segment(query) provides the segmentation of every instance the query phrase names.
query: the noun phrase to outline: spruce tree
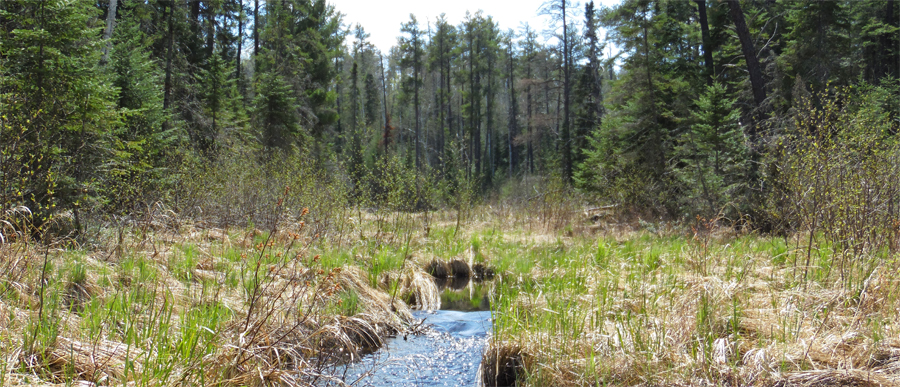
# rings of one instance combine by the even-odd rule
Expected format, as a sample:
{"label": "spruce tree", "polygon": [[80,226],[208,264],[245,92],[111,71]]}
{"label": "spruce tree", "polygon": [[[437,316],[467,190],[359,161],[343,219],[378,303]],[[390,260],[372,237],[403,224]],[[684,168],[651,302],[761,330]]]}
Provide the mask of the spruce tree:
{"label": "spruce tree", "polygon": [[112,83],[118,90],[117,106],[123,117],[122,125],[116,128],[108,139],[109,146],[113,151],[102,170],[106,175],[102,189],[111,209],[130,210],[142,199],[151,199],[160,195],[176,181],[178,175],[172,172],[179,155],[182,138],[174,128],[164,132],[163,127],[166,117],[162,97],[158,85],[162,83],[163,76],[161,70],[151,58],[150,38],[140,28],[138,13],[143,11],[133,1],[122,1],[120,10],[122,18],[112,38],[109,66],[112,70]]}
{"label": "spruce tree", "polygon": [[[719,215],[726,205],[742,199],[740,193],[747,183],[748,151],[745,138],[739,123],[740,111],[736,106],[736,99],[730,96],[724,86],[717,82],[707,88],[696,101],[696,108],[693,114],[695,122],[688,131],[680,136],[674,154],[679,161],[673,169],[683,188],[681,195],[682,207],[680,212],[688,214],[699,214],[711,218]],[[729,207],[732,211],[736,207]]]}
{"label": "spruce tree", "polygon": [[423,34],[414,15],[410,14],[410,21],[402,25],[401,32],[408,35],[400,39],[400,48],[402,53],[401,66],[411,71],[411,76],[404,81],[404,89],[407,93],[411,91],[413,93],[414,125],[414,143],[415,167],[418,169],[422,167],[421,158],[421,133],[420,104],[419,93],[423,83],[422,77],[424,68],[424,43]]}
{"label": "spruce tree", "polygon": [[3,175],[0,197],[4,203],[27,206],[35,216],[35,225],[44,224],[59,207],[76,211],[97,196],[98,167],[110,150],[103,147],[103,139],[116,124],[115,90],[110,84],[108,75],[100,65],[103,45],[99,13],[92,2],[85,0],[58,3],[47,0],[8,0],[1,3],[0,56],[4,70],[0,80],[0,104],[3,108],[0,141]]}

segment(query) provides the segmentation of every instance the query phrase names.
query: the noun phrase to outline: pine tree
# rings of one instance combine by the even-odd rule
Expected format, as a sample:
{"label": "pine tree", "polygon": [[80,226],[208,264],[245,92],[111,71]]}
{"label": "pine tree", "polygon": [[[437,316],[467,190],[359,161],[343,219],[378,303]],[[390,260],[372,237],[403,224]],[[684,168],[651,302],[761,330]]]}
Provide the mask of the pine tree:
{"label": "pine tree", "polygon": [[428,67],[431,71],[437,69],[440,81],[436,91],[439,127],[438,134],[438,150],[442,161],[441,167],[446,174],[447,161],[452,157],[452,150],[447,147],[448,138],[453,138],[452,81],[451,83],[452,66],[457,42],[456,29],[447,22],[445,13],[438,17],[435,27],[435,32],[430,42],[428,56],[429,56]]}
{"label": "pine tree", "polygon": [[524,74],[526,105],[526,117],[524,134],[526,137],[526,158],[528,172],[533,174],[535,169],[534,156],[535,139],[533,116],[534,111],[533,106],[534,99],[533,94],[533,85],[537,82],[534,80],[535,74],[534,67],[538,48],[537,35],[535,31],[531,29],[529,25],[525,24],[521,33],[523,39],[519,42],[522,52],[522,59],[524,70]]}
{"label": "pine tree", "polygon": [[199,150],[203,153],[210,155],[215,152],[218,140],[223,126],[227,126],[232,116],[232,111],[226,108],[230,106],[229,100],[235,98],[234,80],[229,77],[230,72],[228,62],[222,58],[222,51],[216,50],[210,58],[208,68],[200,71],[201,95],[206,120],[202,124],[204,130],[197,131],[201,137],[194,139],[194,143],[199,145]]}
{"label": "pine tree", "polygon": [[365,123],[368,127],[372,127],[376,121],[378,116],[379,116],[381,93],[377,85],[373,74],[367,73],[365,80],[365,94],[366,98],[365,109]]}

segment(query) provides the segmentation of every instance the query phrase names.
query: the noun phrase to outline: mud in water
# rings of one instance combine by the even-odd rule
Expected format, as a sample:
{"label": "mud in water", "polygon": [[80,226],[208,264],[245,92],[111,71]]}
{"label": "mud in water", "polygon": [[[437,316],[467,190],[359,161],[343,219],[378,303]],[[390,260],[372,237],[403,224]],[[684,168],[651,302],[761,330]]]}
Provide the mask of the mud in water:
{"label": "mud in water", "polygon": [[433,312],[419,311],[413,313],[415,317],[431,327],[426,334],[401,336],[389,340],[384,348],[354,364],[349,365],[345,377],[345,382],[356,386],[377,387],[400,386],[477,386],[477,373],[481,360],[481,355],[492,327],[490,311],[463,311],[441,310]]}

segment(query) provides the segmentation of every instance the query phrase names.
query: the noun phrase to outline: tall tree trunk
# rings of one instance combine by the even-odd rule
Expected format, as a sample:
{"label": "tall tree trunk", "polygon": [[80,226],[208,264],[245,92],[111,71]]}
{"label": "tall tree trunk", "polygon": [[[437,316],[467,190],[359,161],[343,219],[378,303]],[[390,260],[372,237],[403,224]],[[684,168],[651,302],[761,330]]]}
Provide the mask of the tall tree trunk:
{"label": "tall tree trunk", "polygon": [[207,38],[206,40],[207,58],[211,58],[214,52],[216,27],[215,15],[215,11],[216,11],[213,7],[213,3],[208,1],[207,4],[206,14],[207,20]]}
{"label": "tall tree trunk", "polygon": [[241,64],[242,56],[242,46],[244,34],[244,7],[243,0],[237,0],[239,6],[238,15],[238,24],[237,45],[236,68],[236,77],[241,95],[243,97],[246,91],[244,87],[243,77]]}
{"label": "tall tree trunk", "polygon": [[[900,73],[900,47],[897,47],[898,38],[896,33],[892,35],[886,33],[881,36],[881,43],[882,61],[881,70],[877,76],[876,82],[880,82],[881,78],[888,76],[897,77]],[[887,0],[885,7],[885,13],[884,24],[888,26],[898,27],[894,17],[894,0]]]}
{"label": "tall tree trunk", "polygon": [[[746,61],[755,103],[759,109],[765,101],[765,87],[760,66],[749,30],[747,26],[738,0],[727,0],[730,7],[730,15],[735,25],[736,31],[742,47],[742,51]],[[751,139],[755,138],[756,133],[756,129],[751,129]]]}
{"label": "tall tree trunk", "polygon": [[592,127],[586,129],[579,133],[579,149],[585,147],[584,140],[593,127],[599,125],[603,113],[602,96],[602,77],[598,57],[600,53],[598,47],[598,39],[596,35],[596,26],[594,18],[594,3],[591,1],[587,3],[585,12],[586,22],[586,31],[589,47],[589,65],[591,84],[590,97],[591,95],[591,103],[590,107],[593,117],[591,123]]}
{"label": "tall tree trunk", "polygon": [[[754,46],[740,6],[737,0],[727,0],[730,6],[730,15],[734,22],[748,69],[752,90],[757,111],[761,109],[766,97],[764,81]],[[748,135],[750,143],[750,169],[748,173],[751,184],[755,185],[759,181],[758,170],[760,153],[759,150],[759,132],[757,122],[751,122],[748,126]],[[757,121],[754,116],[750,121]]]}
{"label": "tall tree trunk", "polygon": [[[530,83],[527,88],[526,95],[527,114],[526,127],[526,132],[528,133],[527,148],[527,159],[529,173],[534,174],[533,138],[534,136],[533,130],[534,130],[532,119],[532,91]],[[528,75],[530,81],[530,71]]]}
{"label": "tall tree trunk", "polygon": [[259,53],[259,0],[254,0],[254,8],[253,15],[254,13],[253,31],[254,51],[253,49],[254,64],[254,68],[253,70],[254,74],[258,74],[259,70],[259,62],[257,58]]}
{"label": "tall tree trunk", "polygon": [[116,16],[117,0],[110,0],[108,12],[106,20],[106,27],[104,33],[104,41],[106,42],[103,49],[101,63],[104,64],[108,63],[110,49],[112,44],[111,39],[115,23]]}
{"label": "tall tree trunk", "polygon": [[383,100],[383,120],[384,124],[383,128],[384,156],[386,160],[388,152],[388,146],[391,138],[390,128],[388,120],[388,115],[386,93],[386,80],[385,78],[383,56],[380,53],[379,57],[380,61],[382,86]]}
{"label": "tall tree trunk", "polygon": [[486,97],[486,142],[485,146],[486,164],[488,176],[487,181],[492,182],[495,172],[494,151],[494,114],[493,110],[494,102],[493,76],[494,68],[494,62],[492,58],[488,58]]}
{"label": "tall tree trunk", "polygon": [[707,83],[710,87],[713,83],[714,67],[712,50],[710,44],[711,39],[710,34],[707,16],[706,1],[704,0],[695,0],[698,6],[699,15],[699,19],[701,27],[702,42],[703,48],[704,60],[707,73]]}
{"label": "tall tree trunk", "polygon": [[420,152],[420,120],[419,97],[419,90],[420,86],[419,81],[419,64],[420,59],[418,55],[418,41],[417,38],[414,42],[414,76],[415,88],[414,93],[415,127],[415,164],[417,171],[421,169]]}
{"label": "tall tree trunk", "polygon": [[190,7],[190,17],[196,27],[199,23],[200,9],[200,0],[196,0],[198,1],[189,1]]}
{"label": "tall tree trunk", "polygon": [[516,163],[516,159],[515,148],[513,142],[517,129],[517,101],[514,83],[515,79],[514,74],[512,43],[510,40],[507,53],[508,57],[508,85],[509,89],[508,93],[510,101],[509,100],[510,109],[508,121],[508,134],[507,138],[508,148],[508,178],[512,179],[513,168]]}
{"label": "tall tree trunk", "polygon": [[[437,105],[438,112],[439,140],[438,159],[443,161],[444,155],[444,145],[446,129],[444,126],[446,122],[444,114],[445,110],[445,101],[446,95],[443,56],[446,55],[444,48],[444,40],[443,25],[438,32],[441,36],[441,38],[438,43],[440,55],[438,64],[439,66],[439,76],[440,80],[439,85],[440,89],[439,99]],[[442,171],[445,169],[442,161],[439,169]]]}
{"label": "tall tree trunk", "polygon": [[451,65],[449,55],[446,61],[446,74],[447,96],[446,95],[447,103],[447,121],[448,134],[452,134],[453,132],[452,94],[451,73]]}
{"label": "tall tree trunk", "polygon": [[171,91],[172,85],[171,81],[172,73],[172,62],[174,43],[174,15],[173,17],[175,2],[176,1],[172,0],[169,3],[167,20],[168,26],[168,40],[166,56],[166,63],[164,87],[164,97],[163,106],[164,110],[168,110],[171,102]]}
{"label": "tall tree trunk", "polygon": [[566,0],[561,0],[562,8],[563,37],[564,81],[563,112],[563,126],[562,131],[563,145],[564,179],[570,183],[573,175],[573,164],[570,123],[570,91],[571,87],[570,82],[570,57],[568,37],[568,28],[566,18]]}
{"label": "tall tree trunk", "polygon": [[474,164],[476,171],[480,171],[480,132],[477,127],[477,110],[480,110],[476,103],[476,75],[474,69],[474,63],[476,55],[476,48],[472,37],[470,35],[469,42],[469,70],[470,84],[469,97],[470,101],[469,108],[469,140],[470,142],[468,152],[469,158]]}

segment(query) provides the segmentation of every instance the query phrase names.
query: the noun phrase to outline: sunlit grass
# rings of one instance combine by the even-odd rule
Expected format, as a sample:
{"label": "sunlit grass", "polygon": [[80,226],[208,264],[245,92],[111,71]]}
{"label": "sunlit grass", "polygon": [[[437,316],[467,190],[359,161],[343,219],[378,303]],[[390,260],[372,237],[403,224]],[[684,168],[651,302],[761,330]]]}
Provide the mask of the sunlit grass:
{"label": "sunlit grass", "polygon": [[[809,254],[812,266],[807,269],[795,265],[807,257],[790,239],[755,235],[717,235],[685,232],[626,231],[595,236],[573,237],[532,246],[525,242],[517,246],[487,245],[484,249],[506,249],[500,264],[508,273],[496,287],[494,342],[515,345],[528,360],[519,377],[525,385],[620,385],[653,384],[675,385],[773,383],[784,378],[801,377],[808,370],[836,370],[866,366],[870,355],[896,345],[897,327],[884,323],[898,317],[897,303],[898,279],[892,261],[873,257],[856,257],[843,268],[833,267],[835,252],[825,244]],[[876,283],[888,306],[860,303],[863,292],[870,297]],[[516,254],[530,263],[514,262]]]}
{"label": "sunlit grass", "polygon": [[[517,359],[516,377],[522,385],[771,385],[781,381],[812,377],[807,373],[849,369],[880,372],[899,359],[898,320],[897,258],[884,253],[841,260],[827,242],[805,250],[806,235],[779,237],[741,233],[724,228],[698,230],[670,224],[588,229],[570,218],[571,228],[536,226],[523,213],[487,209],[457,228],[453,212],[430,213],[427,228],[423,214],[353,212],[353,226],[323,237],[301,223],[285,223],[276,233],[245,227],[227,230],[187,229],[152,238],[125,229],[122,246],[111,251],[41,249],[40,245],[4,246],[7,256],[29,263],[20,274],[0,282],[1,380],[67,383],[77,380],[152,386],[180,383],[245,385],[260,377],[255,368],[266,362],[269,372],[301,369],[298,377],[330,369],[339,355],[322,353],[324,348],[376,347],[391,331],[378,328],[402,329],[408,300],[433,307],[441,298],[424,268],[435,259],[485,265],[497,273],[493,281],[481,286],[476,298],[466,291],[444,293],[444,302],[478,309],[486,297],[493,312],[494,330],[489,347]],[[359,332],[377,332],[378,341],[361,341]],[[324,356],[333,359],[315,369],[308,361]],[[90,364],[91,356],[104,356],[105,366]],[[288,338],[283,346],[264,344]]]}

